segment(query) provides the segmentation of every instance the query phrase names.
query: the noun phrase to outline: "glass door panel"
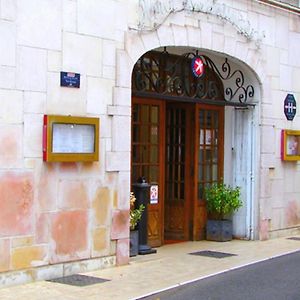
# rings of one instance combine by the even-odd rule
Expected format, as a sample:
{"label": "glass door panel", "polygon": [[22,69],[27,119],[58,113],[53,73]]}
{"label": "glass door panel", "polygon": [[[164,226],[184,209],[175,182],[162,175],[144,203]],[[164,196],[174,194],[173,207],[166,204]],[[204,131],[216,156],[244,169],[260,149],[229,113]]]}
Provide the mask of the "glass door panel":
{"label": "glass door panel", "polygon": [[148,205],[148,242],[152,247],[162,245],[162,213],[163,191],[163,185],[162,183],[164,171],[164,159],[163,161],[164,145],[163,139],[164,133],[164,104],[162,101],[146,99],[141,99],[133,98],[132,111],[132,133],[131,154],[131,183],[136,183],[139,177],[145,177],[147,182],[154,185],[158,185],[159,193],[158,203],[153,203]]}
{"label": "glass door panel", "polygon": [[198,188],[197,198],[200,202],[204,200],[204,191],[205,187],[211,184],[220,180],[222,176],[223,167],[221,164],[223,163],[223,159],[221,159],[223,151],[223,144],[219,142],[219,136],[223,136],[223,127],[219,125],[221,124],[219,120],[223,120],[223,108],[204,107],[203,109],[199,108],[196,117],[199,121],[199,127],[198,134],[199,138],[198,153],[198,160],[197,164],[198,172],[197,184]]}
{"label": "glass door panel", "polygon": [[166,189],[165,206],[164,210],[165,210],[164,218],[165,222],[165,241],[170,240],[188,240],[188,214],[189,200],[187,195],[191,189],[190,182],[191,182],[188,177],[190,165],[190,155],[187,155],[187,148],[190,149],[191,145],[190,133],[191,119],[191,106],[184,104],[168,103],[166,109],[166,157],[165,162],[166,178],[165,183]]}
{"label": "glass door panel", "polygon": [[196,129],[195,132],[195,173],[194,177],[195,187],[195,196],[196,200],[194,204],[193,236],[194,240],[198,240],[204,238],[205,236],[206,215],[204,194],[205,192],[205,188],[213,183],[221,180],[223,176],[223,159],[224,151],[223,147],[224,125],[224,107],[208,105],[203,105],[197,104],[195,112]]}

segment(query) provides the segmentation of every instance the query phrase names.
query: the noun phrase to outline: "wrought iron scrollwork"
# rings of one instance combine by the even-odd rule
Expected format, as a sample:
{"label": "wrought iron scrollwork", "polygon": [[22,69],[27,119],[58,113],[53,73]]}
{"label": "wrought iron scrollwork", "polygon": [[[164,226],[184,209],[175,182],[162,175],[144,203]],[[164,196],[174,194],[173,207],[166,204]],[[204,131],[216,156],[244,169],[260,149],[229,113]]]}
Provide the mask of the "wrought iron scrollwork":
{"label": "wrought iron scrollwork", "polygon": [[243,72],[240,70],[231,71],[231,67],[229,63],[227,58],[225,58],[225,62],[223,63],[221,68],[222,72],[221,73],[212,60],[206,56],[203,56],[205,59],[208,65],[210,65],[213,70],[221,77],[223,81],[227,81],[234,80],[235,85],[231,83],[231,85],[225,88],[225,101],[232,101],[236,96],[240,103],[246,103],[248,99],[254,97],[254,87],[250,84],[245,87],[245,78]]}
{"label": "wrought iron scrollwork", "polygon": [[[133,83],[133,91],[148,93],[153,93],[170,96],[190,98],[194,100],[212,100],[225,102],[235,101],[237,98],[240,103],[245,103],[250,99],[254,97],[254,87],[251,85],[245,85],[245,78],[242,70],[231,70],[231,66],[226,57],[220,69],[216,65],[210,58],[205,55],[200,55],[197,53],[187,53],[180,56],[169,54],[166,50],[162,52],[151,51],[142,56],[136,64],[134,68],[132,81]],[[199,56],[202,60],[205,66],[205,72],[199,79],[192,75],[191,68],[191,61],[195,56]],[[227,86],[224,88],[224,83]]]}

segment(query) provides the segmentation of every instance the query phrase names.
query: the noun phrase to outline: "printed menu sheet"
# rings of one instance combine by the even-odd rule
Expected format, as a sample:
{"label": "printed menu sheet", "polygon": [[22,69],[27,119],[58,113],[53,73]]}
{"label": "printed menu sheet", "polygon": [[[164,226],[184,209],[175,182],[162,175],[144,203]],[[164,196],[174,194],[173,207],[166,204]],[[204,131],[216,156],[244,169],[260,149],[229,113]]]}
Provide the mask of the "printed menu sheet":
{"label": "printed menu sheet", "polygon": [[93,153],[95,150],[94,144],[95,142],[95,129],[94,125],[70,124],[63,124],[57,123],[53,125],[53,132],[52,153]]}

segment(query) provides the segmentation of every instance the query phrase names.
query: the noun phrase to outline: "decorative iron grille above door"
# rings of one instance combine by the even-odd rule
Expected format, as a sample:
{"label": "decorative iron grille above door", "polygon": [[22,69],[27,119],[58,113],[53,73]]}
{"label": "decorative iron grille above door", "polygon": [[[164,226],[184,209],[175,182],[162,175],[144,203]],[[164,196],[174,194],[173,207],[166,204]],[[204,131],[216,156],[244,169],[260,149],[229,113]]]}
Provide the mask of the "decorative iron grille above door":
{"label": "decorative iron grille above door", "polygon": [[[221,105],[244,106],[251,104],[249,100],[252,100],[254,96],[254,87],[250,84],[246,84],[244,73],[238,69],[233,69],[227,58],[219,68],[207,55],[199,55],[197,51],[194,53],[187,53],[183,55],[176,55],[168,53],[165,48],[164,52],[151,51],[144,54],[137,62],[133,70],[132,79],[132,90],[134,96],[169,100],[174,101]],[[204,70],[203,75],[198,77],[193,75],[192,64],[195,58],[199,58],[203,64]],[[224,87],[224,82],[228,84]]]}

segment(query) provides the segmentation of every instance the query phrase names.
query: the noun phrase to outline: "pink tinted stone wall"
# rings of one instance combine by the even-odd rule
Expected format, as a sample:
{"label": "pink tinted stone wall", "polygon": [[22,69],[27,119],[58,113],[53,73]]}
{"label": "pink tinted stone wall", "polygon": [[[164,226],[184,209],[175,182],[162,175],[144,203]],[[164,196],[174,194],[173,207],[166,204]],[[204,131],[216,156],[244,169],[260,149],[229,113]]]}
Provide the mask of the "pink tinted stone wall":
{"label": "pink tinted stone wall", "polygon": [[20,167],[22,164],[22,136],[23,130],[22,126],[16,126],[9,125],[7,126],[1,126],[0,129],[0,166],[5,168],[10,167]]}
{"label": "pink tinted stone wall", "polygon": [[0,254],[1,252],[0,259],[0,272],[3,272],[9,270],[10,264],[10,240],[8,239],[3,239],[1,240],[0,241]]}
{"label": "pink tinted stone wall", "polygon": [[50,232],[50,213],[42,213],[38,215],[36,221],[36,241],[38,244],[43,243],[47,243],[49,242]]}
{"label": "pink tinted stone wall", "polygon": [[59,212],[52,215],[51,221],[51,225],[52,251],[53,251],[52,256],[51,262],[54,263],[62,261],[79,259],[88,258],[89,254],[88,247],[88,238],[87,234],[88,230],[88,213],[85,211],[69,211],[65,212]]}
{"label": "pink tinted stone wall", "polygon": [[269,238],[269,220],[267,219],[262,219],[260,222],[260,240],[268,240]]}
{"label": "pink tinted stone wall", "polygon": [[61,162],[59,166],[59,170],[65,173],[69,172],[71,173],[75,173],[73,172],[77,173],[79,170],[78,164],[75,162]]}
{"label": "pink tinted stone wall", "polygon": [[87,209],[88,207],[88,196],[87,187],[85,183],[79,180],[61,180],[59,183],[59,208],[62,209]]}
{"label": "pink tinted stone wall", "polygon": [[33,176],[29,173],[4,173],[0,178],[0,237],[6,236],[23,235],[32,233],[33,229]]}
{"label": "pink tinted stone wall", "polygon": [[116,255],[116,259],[117,265],[124,265],[129,263],[129,240],[128,238],[126,239],[121,239],[117,241],[117,247],[116,251],[117,251]]}
{"label": "pink tinted stone wall", "polygon": [[39,178],[37,190],[37,197],[39,206],[38,207],[40,212],[52,211],[56,209],[57,195],[57,176],[55,168],[52,164],[44,164],[42,168],[40,175],[39,173]]}
{"label": "pink tinted stone wall", "polygon": [[296,201],[295,200],[293,201],[289,201],[287,205],[286,212],[286,222],[288,226],[294,226],[299,224],[300,222],[300,210],[298,205]]}
{"label": "pink tinted stone wall", "polygon": [[111,239],[121,239],[128,238],[129,236],[129,210],[117,210],[113,212],[112,224],[111,233]]}
{"label": "pink tinted stone wall", "polygon": [[110,191],[107,187],[103,188],[101,187],[96,190],[95,196],[92,203],[92,207],[94,214],[94,225],[97,226],[104,226],[109,224],[111,215],[110,213],[111,205]]}

